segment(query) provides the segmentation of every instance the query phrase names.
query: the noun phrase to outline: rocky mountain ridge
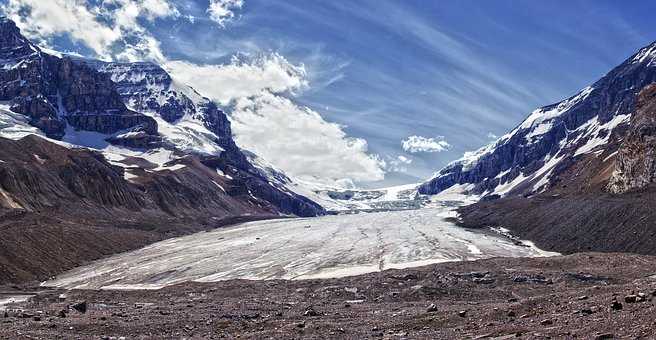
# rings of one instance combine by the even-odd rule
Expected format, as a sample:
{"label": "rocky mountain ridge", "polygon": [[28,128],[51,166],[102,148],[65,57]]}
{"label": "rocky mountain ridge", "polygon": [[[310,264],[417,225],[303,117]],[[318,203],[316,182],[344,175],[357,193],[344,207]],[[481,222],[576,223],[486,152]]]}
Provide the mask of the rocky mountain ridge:
{"label": "rocky mountain ridge", "polygon": [[561,102],[537,109],[517,127],[494,143],[474,152],[466,154],[464,158],[454,162],[437,173],[434,177],[419,188],[420,193],[432,195],[456,185],[465,185],[470,193],[491,199],[516,194],[529,195],[545,191],[558,181],[558,175],[577,161],[590,155],[612,154],[618,146],[617,141],[622,138],[634,108],[636,95],[643,88],[656,80],[656,42],[643,48],[592,85],[582,90],[577,94]]}

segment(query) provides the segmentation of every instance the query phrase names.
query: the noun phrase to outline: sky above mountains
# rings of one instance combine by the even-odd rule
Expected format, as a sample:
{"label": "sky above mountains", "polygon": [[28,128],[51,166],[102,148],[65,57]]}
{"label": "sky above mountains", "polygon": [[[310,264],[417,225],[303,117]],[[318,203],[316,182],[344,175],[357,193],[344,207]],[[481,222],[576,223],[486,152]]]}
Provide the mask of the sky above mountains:
{"label": "sky above mountains", "polygon": [[293,0],[103,0],[0,0],[2,12],[16,21],[26,35],[46,48],[107,60],[149,60],[161,64],[175,76],[221,104],[231,116],[237,144],[256,153],[293,176],[326,184],[380,186],[421,181],[465,152],[479,148],[512,129],[535,108],[561,100],[595,81],[638,49],[656,39],[656,28],[650,15],[656,8],[652,1],[635,1],[628,4],[616,1],[556,1],[540,2],[525,0],[470,1],[373,0],[345,1]]}

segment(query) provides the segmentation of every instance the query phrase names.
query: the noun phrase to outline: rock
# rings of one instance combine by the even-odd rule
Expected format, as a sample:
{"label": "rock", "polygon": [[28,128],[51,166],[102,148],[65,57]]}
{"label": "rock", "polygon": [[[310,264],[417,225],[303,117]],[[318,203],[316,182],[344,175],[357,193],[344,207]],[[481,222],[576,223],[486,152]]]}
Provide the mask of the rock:
{"label": "rock", "polygon": [[84,314],[87,312],[87,302],[85,301],[81,301],[72,305],[71,308],[72,308],[81,313]]}
{"label": "rock", "polygon": [[394,279],[406,281],[413,281],[418,280],[418,276],[415,274],[410,273],[402,276],[392,276]]}
{"label": "rock", "polygon": [[490,284],[495,282],[495,279],[490,277],[485,277],[483,278],[474,278],[471,280],[475,283],[480,284]]}
{"label": "rock", "polygon": [[35,315],[28,312],[22,312],[19,314],[19,318],[26,319],[32,318],[36,316]]}
{"label": "rock", "polygon": [[614,310],[622,310],[623,308],[622,304],[619,302],[615,300],[611,303],[611,309]]}
{"label": "rock", "polygon": [[467,315],[467,311],[463,311],[465,310],[461,311],[457,314],[461,317],[466,317]]}
{"label": "rock", "polygon": [[587,300],[588,298],[588,296],[584,295],[585,296],[581,296],[576,299],[580,301],[584,300]]}
{"label": "rock", "polygon": [[299,323],[295,326],[298,328],[305,328],[305,322],[300,322],[302,323]]}
{"label": "rock", "polygon": [[637,302],[638,298],[637,295],[626,295],[624,299],[626,303],[633,303]]}
{"label": "rock", "polygon": [[597,340],[608,340],[613,339],[615,338],[614,334],[610,333],[603,333],[605,334],[600,334],[595,337],[594,339]]}
{"label": "rock", "polygon": [[303,315],[307,317],[308,316],[317,316],[321,315],[319,313],[315,311],[313,307],[308,307],[303,314]]}
{"label": "rock", "polygon": [[591,308],[585,308],[580,310],[580,313],[584,315],[590,315],[594,313],[594,310]]}
{"label": "rock", "polygon": [[32,319],[34,320],[32,321],[39,322],[41,321],[41,317],[39,316],[34,316]]}
{"label": "rock", "polygon": [[540,324],[544,326],[547,325],[551,325],[553,324],[553,320],[549,319],[545,319],[540,322]]}
{"label": "rock", "polygon": [[430,304],[427,308],[427,312],[432,313],[432,312],[436,312],[438,310],[437,306],[434,303]]}

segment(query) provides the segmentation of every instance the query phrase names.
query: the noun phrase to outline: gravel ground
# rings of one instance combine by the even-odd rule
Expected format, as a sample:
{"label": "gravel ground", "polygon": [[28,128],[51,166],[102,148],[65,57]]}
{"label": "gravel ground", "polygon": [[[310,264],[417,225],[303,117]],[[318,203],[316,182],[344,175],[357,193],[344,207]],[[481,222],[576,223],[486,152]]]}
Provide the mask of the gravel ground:
{"label": "gravel ground", "polygon": [[[653,297],[656,287],[656,257],[622,254],[585,253],[551,258],[497,258],[467,262],[442,263],[413,269],[393,270],[336,279],[288,281],[284,280],[260,281],[235,280],[213,283],[188,283],[150,291],[77,290],[71,291],[42,291],[28,302],[4,306],[6,313],[0,312],[0,339],[135,339],[279,338],[352,339],[375,338],[401,339],[520,338],[570,338],[595,339],[656,337],[656,301]],[[4,292],[5,298],[9,294],[24,295],[30,291]]]}

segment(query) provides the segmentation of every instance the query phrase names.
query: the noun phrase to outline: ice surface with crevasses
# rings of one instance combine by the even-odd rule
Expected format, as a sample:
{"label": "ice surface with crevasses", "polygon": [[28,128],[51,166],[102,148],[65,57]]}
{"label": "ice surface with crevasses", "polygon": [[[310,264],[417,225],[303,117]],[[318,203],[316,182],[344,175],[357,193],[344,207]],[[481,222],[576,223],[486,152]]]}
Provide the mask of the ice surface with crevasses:
{"label": "ice surface with crevasses", "polygon": [[209,282],[233,279],[304,279],[349,276],[393,268],[403,268],[449,261],[461,261],[503,256],[526,257],[555,255],[530,246],[517,245],[509,239],[490,232],[477,232],[458,227],[445,218],[455,216],[455,211],[447,206],[415,210],[329,216],[307,219],[285,219],[254,222],[159,242],[141,249],[113,256],[63,274],[43,285],[70,288],[140,289],[155,288],[187,281]]}

